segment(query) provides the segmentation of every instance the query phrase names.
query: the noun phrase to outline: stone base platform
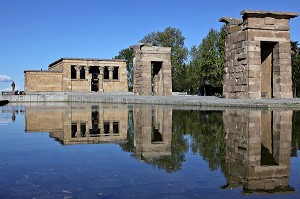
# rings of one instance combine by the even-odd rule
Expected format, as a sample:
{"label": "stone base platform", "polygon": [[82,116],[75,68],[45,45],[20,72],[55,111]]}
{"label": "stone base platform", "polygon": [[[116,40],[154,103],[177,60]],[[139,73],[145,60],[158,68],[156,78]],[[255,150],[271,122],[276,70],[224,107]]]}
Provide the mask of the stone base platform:
{"label": "stone base platform", "polygon": [[221,98],[213,96],[193,96],[189,95],[157,96],[136,96],[129,92],[114,92],[108,93],[86,92],[79,92],[75,93],[65,92],[37,92],[35,93],[27,93],[27,95],[0,95],[0,100],[8,100],[12,103],[39,102],[68,102],[91,103],[110,103],[133,104],[145,104],[168,105],[195,106],[206,107],[206,108],[210,107],[211,109],[230,108],[264,108],[266,109],[273,108],[300,109],[300,98],[280,99],[275,98],[269,99],[229,99]]}

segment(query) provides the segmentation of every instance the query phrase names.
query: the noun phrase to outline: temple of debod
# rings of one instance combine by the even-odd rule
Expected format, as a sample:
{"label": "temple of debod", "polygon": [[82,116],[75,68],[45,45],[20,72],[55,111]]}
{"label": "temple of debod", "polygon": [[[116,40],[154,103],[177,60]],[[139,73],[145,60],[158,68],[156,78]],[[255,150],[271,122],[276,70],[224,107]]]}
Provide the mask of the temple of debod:
{"label": "temple of debod", "polygon": [[[252,99],[269,98],[292,98],[292,88],[290,32],[289,22],[291,18],[297,17],[299,13],[247,10],[241,11],[242,19],[238,19],[223,17],[219,20],[226,23],[225,56],[225,60],[223,92],[226,98],[248,98]],[[71,58],[63,58],[50,64],[47,71],[25,71],[25,92],[54,91],[85,92],[96,91],[100,92],[123,91],[128,91],[126,67],[126,60],[77,59]],[[171,48],[167,47],[159,47],[141,43],[131,47],[134,52],[133,66],[134,70],[133,93],[136,95],[145,95],[149,96],[153,95],[168,96],[172,95],[171,52]]]}
{"label": "temple of debod", "polygon": [[[48,70],[28,70],[24,71],[25,77],[25,92],[29,94],[37,92],[70,92],[74,93],[79,92],[128,92],[126,60],[114,59],[89,59],[67,58],[62,58],[48,65]],[[148,44],[140,44],[132,47],[135,53],[134,62],[134,81],[133,90],[135,95],[172,95],[171,61],[171,48],[167,47],[162,47],[152,46]]]}
{"label": "temple of debod", "polygon": [[116,60],[94,59],[62,58],[50,64],[47,71],[43,70],[30,70],[24,71],[25,77],[25,92],[29,93],[32,92],[95,92],[122,91],[128,91],[126,65],[126,60]]}
{"label": "temple of debod", "polygon": [[25,88],[26,95],[21,96],[7,95],[1,95],[0,99],[7,100],[11,102],[86,102],[123,103],[156,104],[191,105],[203,106],[226,107],[234,106],[239,107],[300,107],[300,100],[293,99],[292,90],[290,31],[289,20],[298,16],[298,13],[290,12],[283,12],[248,10],[241,11],[242,19],[238,19],[227,17],[223,17],[219,20],[226,23],[225,58],[223,84],[223,98],[202,96],[190,96],[172,92],[172,77],[171,48],[154,46],[141,43],[132,47],[134,54],[133,65],[134,69],[133,80],[133,92],[128,92],[126,60],[106,59],[62,58],[50,64],[47,70],[24,70]]}

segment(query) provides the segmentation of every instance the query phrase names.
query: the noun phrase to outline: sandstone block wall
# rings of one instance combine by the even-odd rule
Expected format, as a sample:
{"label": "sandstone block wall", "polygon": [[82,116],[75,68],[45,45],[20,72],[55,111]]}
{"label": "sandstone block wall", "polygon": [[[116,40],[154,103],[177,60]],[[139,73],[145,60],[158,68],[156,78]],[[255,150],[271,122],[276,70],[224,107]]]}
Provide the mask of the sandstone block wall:
{"label": "sandstone block wall", "polygon": [[226,98],[249,98],[253,99],[266,98],[292,98],[292,92],[291,64],[290,43],[290,34],[289,19],[298,16],[298,13],[282,12],[258,11],[245,10],[240,13],[243,15],[243,20],[223,17],[219,20],[226,23],[225,58],[223,88],[223,93]]}
{"label": "sandstone block wall", "polygon": [[135,95],[172,95],[172,85],[171,62],[171,48],[167,47],[160,47],[143,44],[141,44],[131,47],[134,51],[135,55],[133,62],[134,70],[134,79],[133,90]]}
{"label": "sandstone block wall", "polygon": [[25,84],[25,92],[38,91],[62,91],[62,75],[60,71],[50,71],[52,72],[46,71],[26,71],[24,72]]}

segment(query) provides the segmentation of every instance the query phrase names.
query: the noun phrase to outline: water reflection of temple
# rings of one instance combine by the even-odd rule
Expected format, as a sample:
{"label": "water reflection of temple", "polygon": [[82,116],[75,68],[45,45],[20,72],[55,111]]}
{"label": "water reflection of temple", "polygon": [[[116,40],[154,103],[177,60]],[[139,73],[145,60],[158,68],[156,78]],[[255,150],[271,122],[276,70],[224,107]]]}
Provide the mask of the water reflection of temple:
{"label": "water reflection of temple", "polygon": [[170,107],[161,108],[153,106],[143,106],[135,105],[133,110],[134,128],[134,145],[135,149],[134,156],[138,159],[144,161],[151,161],[158,158],[171,155],[171,150],[172,128],[172,108]]}
{"label": "water reflection of temple", "polygon": [[[30,106],[26,108],[26,132],[49,132],[50,136],[54,138],[61,143],[65,145],[74,144],[113,143],[120,143],[123,150],[133,152],[133,156],[139,160],[147,162],[160,167],[163,163],[165,157],[171,155],[172,121],[172,107],[167,107],[162,109],[156,106],[145,106],[135,105],[131,106],[125,105],[108,105],[102,104],[89,106],[83,105],[79,105],[59,107],[50,107]],[[134,150],[127,150],[126,145],[133,149]],[[153,162],[158,160],[158,164]]]}
{"label": "water reflection of temple", "polygon": [[70,106],[61,108],[59,107],[55,108],[53,107],[49,108],[45,107],[26,107],[26,132],[50,132],[50,136],[56,139],[63,144],[81,144],[114,142],[115,143],[124,142],[127,140],[128,118],[128,110],[127,106],[123,106],[115,105],[107,107],[104,105],[94,105],[90,106]]}
{"label": "water reflection of temple", "polygon": [[254,110],[244,111],[226,110],[223,114],[224,129],[225,133],[226,156],[225,160],[226,166],[225,176],[228,184],[223,188],[234,188],[242,185],[245,194],[252,193],[266,193],[287,192],[294,191],[289,185],[290,168],[291,148],[292,114],[292,111],[259,111]]}

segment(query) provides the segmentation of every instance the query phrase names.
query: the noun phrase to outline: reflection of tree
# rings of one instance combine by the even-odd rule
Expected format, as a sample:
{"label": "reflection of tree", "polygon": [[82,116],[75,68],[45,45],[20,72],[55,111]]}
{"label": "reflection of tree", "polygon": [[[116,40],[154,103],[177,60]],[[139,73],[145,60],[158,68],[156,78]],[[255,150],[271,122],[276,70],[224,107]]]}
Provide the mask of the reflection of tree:
{"label": "reflection of tree", "polygon": [[195,111],[192,110],[188,111],[173,111],[174,118],[173,125],[175,126],[174,130],[180,128],[186,134],[190,135],[191,139],[190,146],[193,154],[198,154],[202,156],[205,161],[207,161],[211,170],[215,170],[219,168],[223,168],[224,163],[225,149],[223,127],[222,112],[212,111]]}
{"label": "reflection of tree", "polygon": [[292,127],[292,150],[291,152],[292,156],[297,156],[297,150],[300,150],[300,119],[300,111],[295,111],[293,112]]}
{"label": "reflection of tree", "polygon": [[[148,158],[142,157],[142,161],[143,161],[159,169],[163,169],[169,173],[174,172],[180,170],[182,166],[182,162],[184,162],[185,158],[184,154],[188,151],[188,142],[186,138],[184,138],[184,131],[177,130],[176,132],[173,130],[172,138],[171,143],[171,155],[164,155]],[[120,146],[123,151],[135,153],[134,140],[133,114],[132,111],[129,111],[128,120],[128,125],[127,142],[123,144],[120,144]]]}
{"label": "reflection of tree", "polygon": [[[189,149],[189,144],[187,135],[191,137],[190,146],[193,154],[198,154],[202,156],[205,161],[207,161],[211,170],[215,170],[219,168],[223,168],[224,163],[225,149],[223,127],[222,112],[213,111],[173,110],[172,117],[172,132],[171,151],[171,155],[167,155],[150,158],[142,158],[143,161],[156,167],[159,169],[163,169],[170,173],[180,170],[185,159],[185,154]],[[128,137],[127,143],[120,145],[123,151],[135,153],[134,142],[133,120],[132,112],[129,112],[128,121]]]}
{"label": "reflection of tree", "polygon": [[186,138],[184,138],[184,135],[182,131],[180,132],[181,131],[174,132],[173,130],[171,145],[171,155],[166,156],[162,156],[154,159],[149,160],[145,160],[145,162],[149,163],[154,166],[158,166],[158,169],[163,169],[167,171],[169,173],[175,172],[181,169],[182,168],[182,164],[185,160],[185,155],[184,155],[188,150],[188,142]]}
{"label": "reflection of tree", "polygon": [[130,152],[134,152],[134,134],[133,127],[134,129],[133,124],[133,113],[132,111],[128,111],[128,125],[127,138],[127,142],[125,143],[120,144],[120,146],[123,151]]}

